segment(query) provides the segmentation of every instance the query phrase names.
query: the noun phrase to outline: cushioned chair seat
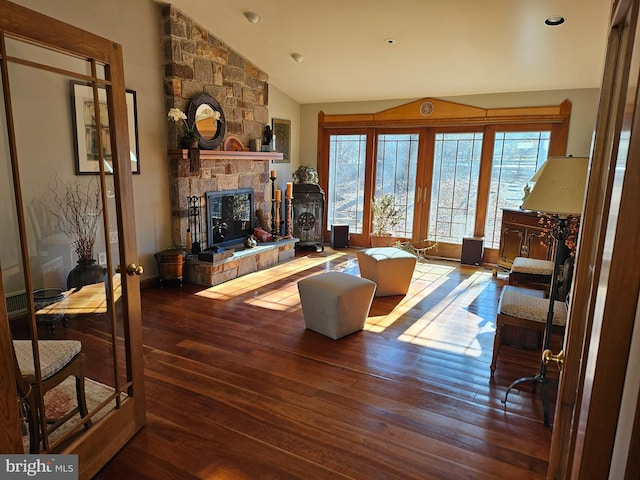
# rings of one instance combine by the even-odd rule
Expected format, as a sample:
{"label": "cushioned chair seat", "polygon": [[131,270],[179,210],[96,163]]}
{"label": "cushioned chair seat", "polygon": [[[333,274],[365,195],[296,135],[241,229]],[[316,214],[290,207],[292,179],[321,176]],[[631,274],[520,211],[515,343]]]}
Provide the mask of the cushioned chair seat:
{"label": "cushioned chair seat", "polygon": [[298,286],[306,328],[331,338],[338,339],[347,335],[363,329],[373,299],[376,286],[374,282],[363,278],[339,272],[327,272],[303,279],[298,282]]}
{"label": "cushioned chair seat", "polygon": [[[45,380],[60,370],[66,365],[80,352],[82,347],[80,341],[70,340],[42,340],[38,342],[42,379]],[[30,383],[35,382],[35,377],[32,347],[32,342],[29,340],[14,340],[14,347],[17,361],[23,377]]]}
{"label": "cushioned chair seat", "polygon": [[363,250],[357,251],[357,257],[361,276],[375,282],[377,286],[375,295],[379,297],[383,296],[398,295],[405,295],[409,288],[417,260],[416,256],[404,250],[394,247],[376,247]]}
{"label": "cushioned chair seat", "polygon": [[520,257],[516,257],[512,265],[511,272],[551,276],[554,268],[554,264],[552,261]]}
{"label": "cushioned chair seat", "polygon": [[[545,329],[550,299],[544,298],[544,292],[537,290],[517,287],[508,285],[504,287],[501,293],[498,308],[491,366],[491,372],[495,371],[498,357],[502,343],[503,327],[509,325],[543,333]],[[561,333],[566,325],[567,317],[567,307],[565,303],[560,301],[555,301],[552,331],[556,333]]]}
{"label": "cushioned chair seat", "polygon": [[543,290],[548,294],[552,277],[554,267],[554,263],[546,260],[518,257],[514,259],[509,276],[509,285],[516,286],[523,286]]}

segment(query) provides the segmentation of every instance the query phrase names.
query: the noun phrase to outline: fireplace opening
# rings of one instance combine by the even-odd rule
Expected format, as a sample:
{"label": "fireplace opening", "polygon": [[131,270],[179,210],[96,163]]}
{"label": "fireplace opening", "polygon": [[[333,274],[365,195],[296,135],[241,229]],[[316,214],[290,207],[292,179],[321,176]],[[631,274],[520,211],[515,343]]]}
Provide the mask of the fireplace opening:
{"label": "fireplace opening", "polygon": [[244,239],[253,233],[254,203],[254,190],[250,188],[233,190],[206,192],[207,226],[207,244],[208,248],[222,247],[243,242]]}

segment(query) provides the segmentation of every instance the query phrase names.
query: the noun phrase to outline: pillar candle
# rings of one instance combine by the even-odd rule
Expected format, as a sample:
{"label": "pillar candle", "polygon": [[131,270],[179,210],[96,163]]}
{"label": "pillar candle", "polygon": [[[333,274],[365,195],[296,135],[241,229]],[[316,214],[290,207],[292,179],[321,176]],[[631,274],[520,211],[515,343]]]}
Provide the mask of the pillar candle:
{"label": "pillar candle", "polygon": [[292,186],[293,186],[292,182],[287,182],[286,187],[286,198],[292,198]]}
{"label": "pillar candle", "polygon": [[275,192],[275,198],[276,202],[280,202],[281,200],[281,190],[277,189]]}
{"label": "pillar candle", "polygon": [[275,170],[271,170],[270,173],[270,178],[277,178],[276,176],[276,172]]}

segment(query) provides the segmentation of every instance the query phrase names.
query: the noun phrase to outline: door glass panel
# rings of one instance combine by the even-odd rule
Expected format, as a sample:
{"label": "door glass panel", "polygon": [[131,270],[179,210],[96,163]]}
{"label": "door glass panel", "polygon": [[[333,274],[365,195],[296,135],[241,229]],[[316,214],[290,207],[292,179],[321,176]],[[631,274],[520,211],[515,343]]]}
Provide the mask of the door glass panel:
{"label": "door glass panel", "polygon": [[329,191],[327,197],[328,225],[340,224],[349,225],[350,233],[363,234],[363,216],[366,152],[366,135],[331,135],[329,139]]}
{"label": "door glass panel", "polygon": [[532,131],[528,132],[496,132],[495,137],[490,189],[485,230],[485,248],[499,248],[500,240],[500,228],[502,220],[502,209],[507,208],[517,209],[521,206],[524,193],[524,188],[536,171],[548,157],[550,135],[550,131]]}
{"label": "door glass panel", "polygon": [[435,142],[434,161],[428,235],[428,240],[461,244],[464,237],[473,236],[476,211],[480,162],[483,137],[482,133],[449,133],[435,135]]}
{"label": "door glass panel", "polygon": [[[10,324],[13,338],[34,341],[43,366],[40,373],[31,352],[28,357],[33,374],[30,383],[46,377],[44,352],[53,344],[59,350],[65,341],[77,341],[72,352],[84,355],[84,380],[87,408],[94,424],[109,411],[118,407],[123,396],[116,391],[126,386],[127,376],[125,347],[122,335],[122,319],[120,275],[113,272],[119,263],[117,222],[113,176],[77,175],[78,143],[102,145],[101,154],[82,160],[97,163],[111,150],[107,102],[95,106],[91,100],[83,105],[83,124],[73,123],[71,84],[79,79],[50,69],[10,62],[7,68],[15,130],[19,178],[18,191],[19,202],[15,200],[7,145],[8,131],[4,115],[1,122],[3,143],[1,168],[2,204],[2,272],[6,292],[22,292],[22,310]],[[76,383],[70,376],[44,395],[47,432],[55,422],[77,406]],[[85,431],[80,415],[76,415],[49,434],[38,450],[55,451]],[[67,64],[59,53],[13,41],[14,52],[26,52],[32,60],[47,64],[50,55],[56,67],[67,72],[80,70],[77,57],[69,57]],[[20,212],[24,221],[24,237],[20,238],[16,212]],[[23,245],[29,257],[22,263],[19,252]],[[21,372],[27,364],[20,363]]]}
{"label": "door glass panel", "polygon": [[379,197],[385,194],[391,194],[394,198],[394,204],[402,213],[402,219],[394,229],[394,236],[412,239],[414,212],[418,146],[418,133],[414,134],[384,134],[378,135],[377,147],[376,182],[375,197]]}
{"label": "door glass panel", "polygon": [[[84,59],[71,56],[67,54],[48,49],[19,40],[6,37],[6,41],[7,57],[14,57],[23,61],[33,62],[39,64],[45,64],[49,67],[65,71],[70,74],[75,74],[91,76],[91,64]],[[100,68],[99,71],[104,75],[104,68]]]}

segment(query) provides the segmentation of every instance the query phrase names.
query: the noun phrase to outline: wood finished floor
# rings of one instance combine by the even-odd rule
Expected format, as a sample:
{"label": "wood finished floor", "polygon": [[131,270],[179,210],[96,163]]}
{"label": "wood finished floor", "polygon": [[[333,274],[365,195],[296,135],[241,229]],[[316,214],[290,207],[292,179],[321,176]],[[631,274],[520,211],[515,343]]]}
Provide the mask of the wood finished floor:
{"label": "wood finished floor", "polygon": [[142,290],[147,424],[97,475],[98,479],[474,479],[545,479],[552,431],[542,425],[542,408],[539,395],[532,394],[529,383],[511,392],[506,410],[501,400],[511,380],[538,371],[540,353],[504,345],[493,382],[490,373],[497,300],[505,279],[492,277],[491,270],[438,261],[418,264],[408,295],[375,299],[364,331],[335,341],[305,329],[296,283],[304,277],[330,270],[359,273],[353,250],[327,251],[320,253],[299,252],[294,260],[211,288],[189,285]]}

